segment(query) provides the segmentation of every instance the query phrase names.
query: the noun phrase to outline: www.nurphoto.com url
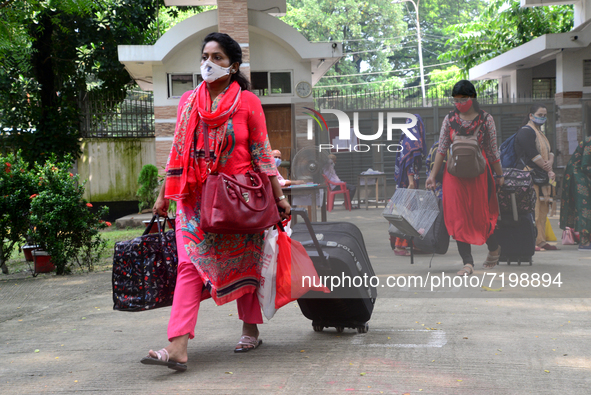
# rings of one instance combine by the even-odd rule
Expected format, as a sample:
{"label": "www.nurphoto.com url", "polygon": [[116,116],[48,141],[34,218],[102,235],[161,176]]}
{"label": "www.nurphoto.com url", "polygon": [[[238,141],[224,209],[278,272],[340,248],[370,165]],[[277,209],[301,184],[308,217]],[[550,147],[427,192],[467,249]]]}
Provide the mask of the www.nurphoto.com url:
{"label": "www.nurphoto.com url", "polygon": [[404,276],[389,276],[382,279],[376,276],[369,276],[365,274],[361,276],[348,276],[343,273],[339,276],[322,276],[316,277],[302,276],[302,287],[311,286],[317,287],[325,286],[331,290],[343,287],[366,287],[415,288],[428,288],[432,291],[442,288],[471,288],[492,287],[494,280],[500,281],[501,288],[507,286],[513,288],[520,287],[524,288],[531,287],[536,288],[541,287],[546,288],[554,286],[560,288],[562,284],[560,273],[553,275],[549,273],[523,273],[519,274],[515,273],[485,273],[480,276],[462,276],[448,275],[443,272],[432,276],[429,271],[425,276],[408,275]]}

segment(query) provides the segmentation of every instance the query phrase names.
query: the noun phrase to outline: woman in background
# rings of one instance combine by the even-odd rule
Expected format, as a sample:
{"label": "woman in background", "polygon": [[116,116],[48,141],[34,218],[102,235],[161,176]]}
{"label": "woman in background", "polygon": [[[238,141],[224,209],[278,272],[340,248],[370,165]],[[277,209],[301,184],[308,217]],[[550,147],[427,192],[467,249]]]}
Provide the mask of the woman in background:
{"label": "woman in background", "polygon": [[530,109],[528,114],[524,120],[523,125],[517,133],[515,140],[515,153],[518,160],[517,166],[526,170],[531,170],[539,174],[547,175],[548,182],[541,184],[534,184],[536,195],[535,218],[537,230],[536,247],[536,251],[545,250],[557,250],[557,247],[549,244],[546,240],[546,223],[550,205],[553,201],[553,197],[555,189],[551,183],[555,183],[555,175],[552,169],[554,160],[554,155],[551,151],[550,143],[542,131],[541,128],[547,120],[547,110],[545,106],[541,104],[534,104]]}
{"label": "woman in background", "polygon": [[577,148],[571,157],[565,171],[561,201],[560,220],[560,226],[563,230],[567,226],[573,228],[580,233],[580,239],[579,250],[591,251],[591,242],[590,238],[591,224],[591,136],[580,142]]}
{"label": "woman in background", "polygon": [[[423,158],[426,154],[426,144],[424,124],[421,117],[417,114],[414,115],[417,117],[417,124],[409,130],[416,140],[411,139],[406,133],[402,133],[399,144],[403,147],[397,154],[395,165],[395,172],[394,176],[398,188],[418,189],[419,185],[420,177],[419,173],[422,167]],[[395,254],[402,256],[409,256],[411,252],[407,250],[408,244],[408,240],[394,236],[390,236],[390,242]],[[408,118],[406,123],[410,123],[412,119]]]}
{"label": "woman in background", "polygon": [[446,227],[450,236],[455,238],[464,267],[456,274],[461,276],[472,275],[474,266],[474,260],[471,254],[471,245],[487,244],[489,252],[483,265],[484,269],[491,269],[498,263],[501,248],[494,234],[498,215],[498,204],[495,185],[502,186],[504,181],[499,152],[497,146],[495,123],[492,116],[481,109],[476,99],[477,94],[474,85],[466,80],[461,80],[453,86],[452,97],[455,109],[446,116],[441,127],[438,151],[432,170],[426,182],[426,188],[434,190],[436,186],[436,177],[456,135],[468,136],[477,133],[478,144],[485,154],[487,164],[485,172],[474,178],[462,178],[451,175],[445,167],[442,186],[444,215]]}

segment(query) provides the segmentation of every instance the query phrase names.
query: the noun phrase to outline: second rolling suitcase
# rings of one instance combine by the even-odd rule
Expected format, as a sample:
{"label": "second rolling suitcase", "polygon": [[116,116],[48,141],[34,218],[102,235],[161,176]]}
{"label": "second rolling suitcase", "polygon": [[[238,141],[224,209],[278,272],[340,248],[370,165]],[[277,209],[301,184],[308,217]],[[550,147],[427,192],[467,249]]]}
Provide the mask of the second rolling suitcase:
{"label": "second rolling suitcase", "polygon": [[515,263],[528,262],[531,266],[533,263],[533,257],[535,250],[537,231],[533,214],[518,215],[518,221],[514,221],[509,215],[502,216],[499,220],[495,232],[498,242],[501,247],[499,262],[507,262],[507,264]]}
{"label": "second rolling suitcase", "polygon": [[321,223],[310,224],[305,210],[292,209],[292,215],[301,215],[306,223],[293,225],[291,238],[302,242],[313,262],[320,278],[327,281],[324,285],[333,290],[328,294],[312,291],[297,300],[302,312],[311,321],[314,331],[320,331],[328,327],[335,327],[337,332],[341,332],[346,328],[356,329],[359,333],[366,333],[369,327],[368,322],[371,316],[377,295],[376,283],[377,279],[370,263],[361,232],[354,224],[343,222]]}

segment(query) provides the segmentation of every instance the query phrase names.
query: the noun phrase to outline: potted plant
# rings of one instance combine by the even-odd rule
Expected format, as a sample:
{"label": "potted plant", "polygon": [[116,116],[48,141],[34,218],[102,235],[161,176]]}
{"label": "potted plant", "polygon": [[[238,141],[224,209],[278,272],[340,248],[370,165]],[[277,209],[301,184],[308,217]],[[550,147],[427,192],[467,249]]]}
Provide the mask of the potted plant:
{"label": "potted plant", "polygon": [[51,257],[46,251],[38,250],[34,250],[32,253],[34,265],[33,276],[35,276],[39,273],[49,273],[56,269],[56,268],[51,259]]}
{"label": "potted plant", "polygon": [[85,265],[92,271],[94,261],[106,243],[100,238],[99,230],[111,225],[100,218],[108,213],[108,208],[102,207],[96,211],[92,211],[92,204],[83,199],[84,183],[79,183],[78,176],[69,172],[72,157],[67,157],[65,161],[56,163],[54,156],[43,165],[36,165],[34,169],[40,192],[31,198],[29,235],[34,242],[42,247],[51,258],[52,262],[55,266],[57,274],[64,274],[70,272],[70,265],[76,261],[80,266]]}

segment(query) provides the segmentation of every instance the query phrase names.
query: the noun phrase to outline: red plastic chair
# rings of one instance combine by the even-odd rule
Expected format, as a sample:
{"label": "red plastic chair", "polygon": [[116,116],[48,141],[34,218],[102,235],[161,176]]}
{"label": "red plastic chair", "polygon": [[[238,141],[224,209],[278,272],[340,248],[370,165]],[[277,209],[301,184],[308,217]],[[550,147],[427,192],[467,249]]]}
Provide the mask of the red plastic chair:
{"label": "red plastic chair", "polygon": [[[332,182],[323,174],[324,179],[327,186],[327,211],[331,212],[333,208],[334,204],[335,195],[340,194],[344,194],[345,203],[345,207],[350,211],[352,210],[349,191],[346,187],[346,182]],[[339,187],[332,190],[332,186]]]}

